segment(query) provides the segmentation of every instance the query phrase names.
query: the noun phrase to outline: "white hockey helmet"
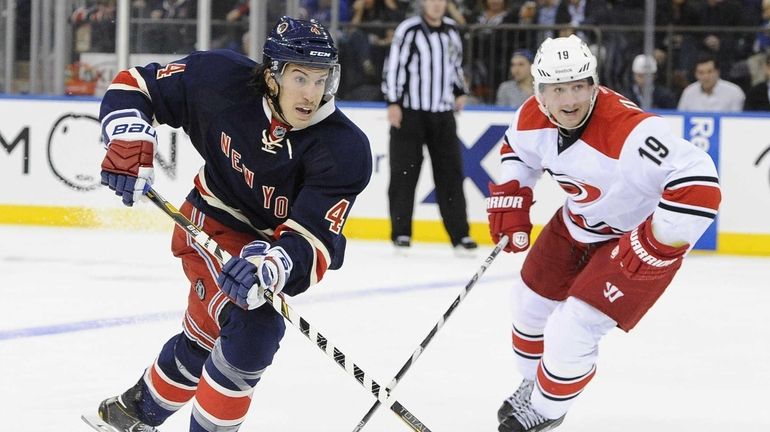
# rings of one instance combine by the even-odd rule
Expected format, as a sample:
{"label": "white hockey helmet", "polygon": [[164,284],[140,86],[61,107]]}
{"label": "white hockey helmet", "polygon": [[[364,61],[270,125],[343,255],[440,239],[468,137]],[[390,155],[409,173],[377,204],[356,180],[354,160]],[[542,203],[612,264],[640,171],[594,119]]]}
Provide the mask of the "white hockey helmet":
{"label": "white hockey helmet", "polygon": [[541,92],[541,85],[548,84],[563,83],[585,79],[590,79],[594,87],[588,112],[586,116],[581,123],[572,129],[580,128],[591,114],[594,105],[598,88],[597,60],[586,44],[577,35],[570,35],[569,37],[547,38],[540,46],[535,56],[531,69],[534,81],[535,95],[541,110],[553,123],[560,127],[564,127],[554,119],[543,102]]}

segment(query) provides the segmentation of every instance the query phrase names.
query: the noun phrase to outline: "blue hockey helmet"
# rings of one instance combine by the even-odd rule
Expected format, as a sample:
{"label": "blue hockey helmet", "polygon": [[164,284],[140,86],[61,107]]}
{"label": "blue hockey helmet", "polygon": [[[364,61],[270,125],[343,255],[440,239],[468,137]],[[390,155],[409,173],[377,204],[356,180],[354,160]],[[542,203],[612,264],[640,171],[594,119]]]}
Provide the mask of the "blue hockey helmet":
{"label": "blue hockey helmet", "polygon": [[324,94],[333,95],[336,91],[339,83],[340,69],[338,62],[338,51],[331,36],[324,26],[314,19],[308,20],[298,20],[284,15],[274,26],[265,42],[263,49],[263,64],[268,65],[274,76],[280,76],[286,64],[291,63],[315,68],[330,69]]}

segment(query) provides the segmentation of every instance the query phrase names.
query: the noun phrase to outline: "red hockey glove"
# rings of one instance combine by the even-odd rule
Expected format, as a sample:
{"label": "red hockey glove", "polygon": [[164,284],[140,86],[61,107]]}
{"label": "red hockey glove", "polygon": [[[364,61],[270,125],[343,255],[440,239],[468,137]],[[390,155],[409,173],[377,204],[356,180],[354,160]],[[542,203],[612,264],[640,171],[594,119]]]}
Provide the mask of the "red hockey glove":
{"label": "red hockey glove", "polygon": [[681,265],[682,258],[690,245],[675,247],[664,244],[655,239],[652,232],[652,218],[651,216],[632,231],[624,234],[620,239],[618,245],[613,249],[611,259],[618,260],[623,272],[629,279],[638,280],[652,280],[659,279],[676,272]]}
{"label": "red hockey glove", "polygon": [[529,246],[529,238],[532,228],[529,211],[533,201],[533,193],[531,188],[527,187],[520,188],[518,180],[513,180],[498,186],[490,182],[488,186],[490,195],[487,199],[487,206],[490,234],[494,243],[498,242],[503,235],[508,235],[509,242],[504,249],[507,252],[521,252],[527,250]]}
{"label": "red hockey glove", "polygon": [[101,183],[114,191],[116,195],[121,196],[124,204],[130,206],[145,193],[145,189],[152,185],[154,178],[153,160],[156,147],[156,132],[145,120],[136,114],[120,111],[106,116],[104,122],[104,141],[108,144],[106,154],[101,166]]}

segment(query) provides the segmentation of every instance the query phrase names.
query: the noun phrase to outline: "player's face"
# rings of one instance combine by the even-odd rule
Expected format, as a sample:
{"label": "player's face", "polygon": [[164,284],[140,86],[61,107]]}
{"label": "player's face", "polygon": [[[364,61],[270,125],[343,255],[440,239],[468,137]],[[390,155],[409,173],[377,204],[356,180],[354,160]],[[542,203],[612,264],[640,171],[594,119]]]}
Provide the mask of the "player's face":
{"label": "player's face", "polygon": [[313,115],[321,103],[329,73],[328,69],[319,69],[293,64],[288,64],[282,73],[279,100],[280,106],[285,118],[293,128],[307,127]]}
{"label": "player's face", "polygon": [[580,124],[589,112],[594,86],[589,84],[589,79],[584,79],[565,83],[547,84],[542,85],[541,90],[541,96],[543,103],[558,123],[567,128],[573,128]]}

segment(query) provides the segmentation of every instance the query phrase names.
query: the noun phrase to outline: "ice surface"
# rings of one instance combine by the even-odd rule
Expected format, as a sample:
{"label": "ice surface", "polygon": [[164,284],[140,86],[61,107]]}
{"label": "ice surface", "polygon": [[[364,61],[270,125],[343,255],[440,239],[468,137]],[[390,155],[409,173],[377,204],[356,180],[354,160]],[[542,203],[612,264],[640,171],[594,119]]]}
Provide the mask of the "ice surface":
{"label": "ice surface", "polygon": [[[121,392],[135,382],[169,336],[179,332],[188,287],[179,263],[170,253],[170,233],[16,227],[3,226],[0,235],[0,430],[12,432],[89,431],[79,415],[93,411],[101,399]],[[693,254],[688,259],[669,290],[632,333],[611,332],[602,343],[597,376],[575,404],[559,431],[623,432],[674,431],[769,431],[770,425],[767,391],[770,381],[770,259]],[[396,256],[387,243],[351,241],[343,269],[328,273],[323,282],[289,303],[379,383],[387,384],[475,272],[492,247],[483,246],[475,259],[454,258],[448,245],[416,245],[408,257]],[[501,254],[400,383],[396,397],[435,432],[495,431],[497,407],[519,383],[510,348],[508,285],[524,257]],[[273,363],[258,386],[243,432],[350,431],[373,402],[372,396],[291,326]],[[364,430],[396,432],[410,430],[394,415],[381,408]],[[189,405],[160,428],[164,432],[187,431]]]}

